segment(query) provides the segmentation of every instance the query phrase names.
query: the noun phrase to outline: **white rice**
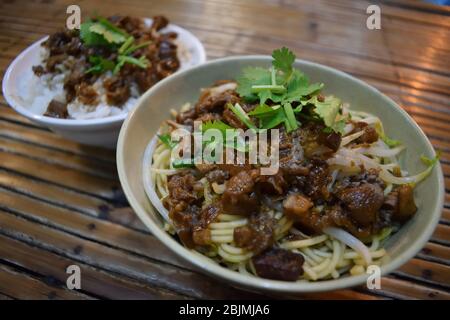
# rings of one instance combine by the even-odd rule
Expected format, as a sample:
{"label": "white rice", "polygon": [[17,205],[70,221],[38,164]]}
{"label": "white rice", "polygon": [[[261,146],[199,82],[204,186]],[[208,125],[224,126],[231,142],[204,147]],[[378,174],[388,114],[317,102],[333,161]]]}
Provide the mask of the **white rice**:
{"label": "white rice", "polygon": [[[63,72],[56,74],[45,74],[40,77],[36,76],[32,71],[24,75],[23,79],[19,84],[20,97],[32,113],[43,115],[46,111],[49,104],[53,99],[66,104],[66,95],[63,87],[65,78],[70,71],[62,64],[56,66]],[[106,101],[105,91],[103,87],[103,83],[104,79],[111,76],[111,72],[107,72],[99,77],[93,85],[99,96],[100,100],[99,104],[95,106],[89,106],[82,103],[76,99],[67,105],[69,117],[73,119],[91,119],[102,118],[127,113],[133,108],[139,96],[135,83],[130,88],[131,94],[130,98],[121,107],[108,105]],[[40,52],[41,59],[40,64],[43,64],[48,55],[48,51],[43,47]]]}

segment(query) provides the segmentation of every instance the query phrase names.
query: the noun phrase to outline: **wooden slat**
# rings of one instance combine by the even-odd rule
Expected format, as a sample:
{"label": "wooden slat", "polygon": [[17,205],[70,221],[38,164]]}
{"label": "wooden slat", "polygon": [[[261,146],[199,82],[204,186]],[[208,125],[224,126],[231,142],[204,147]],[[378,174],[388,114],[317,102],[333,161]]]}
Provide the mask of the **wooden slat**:
{"label": "wooden slat", "polygon": [[0,151],[8,152],[23,156],[41,161],[51,165],[53,164],[76,171],[76,170],[96,176],[112,179],[117,179],[117,172],[114,164],[100,162],[64,152],[54,150],[50,150],[41,146],[32,145],[15,140],[0,137]]}
{"label": "wooden slat", "polygon": [[65,300],[69,299],[73,299],[77,300],[82,299],[90,299],[90,297],[80,293],[66,289],[56,287],[52,287],[38,280],[24,274],[16,272],[10,268],[0,264],[0,292],[2,292],[9,296],[20,299],[61,299]]}
{"label": "wooden slat", "polygon": [[[91,292],[100,297],[112,299],[184,299],[185,297],[167,291],[163,289],[156,289],[124,278],[120,278],[109,273],[101,271],[81,263],[76,263],[81,272],[81,289],[85,292]],[[56,280],[64,284],[69,276],[66,272],[67,267],[75,263],[71,260],[58,255],[29,246],[21,242],[2,236],[0,236],[0,240],[2,244],[0,247],[0,255],[2,259],[38,274],[43,277],[52,281]]]}
{"label": "wooden slat", "polygon": [[427,243],[425,247],[424,247],[417,256],[423,259],[430,260],[443,264],[450,264],[450,247],[434,243]]}
{"label": "wooden slat", "polygon": [[374,289],[373,291],[393,298],[404,299],[425,299],[429,300],[434,299],[438,300],[443,299],[450,300],[450,293],[446,291],[429,287],[390,277],[385,277],[381,279],[381,289],[379,290]]}
{"label": "wooden slat", "polygon": [[218,283],[202,275],[168,265],[161,265],[142,258],[127,254],[120,250],[115,249],[65,233],[19,218],[0,210],[0,233],[52,252],[77,262],[92,266],[108,272],[113,272],[125,277],[129,277],[151,286],[166,288],[179,294],[199,298],[240,298],[261,297],[249,293],[241,292],[225,285],[220,284],[221,290],[217,290]]}
{"label": "wooden slat", "polygon": [[414,258],[394,273],[399,274],[403,276],[410,277],[439,286],[450,288],[450,266],[440,264],[432,262]]}
{"label": "wooden slat", "polygon": [[450,244],[450,226],[440,224],[436,227],[435,231],[432,236],[432,240],[443,244],[449,246]]}
{"label": "wooden slat", "polygon": [[37,221],[62,230],[83,238],[92,240],[106,245],[110,247],[115,247],[144,256],[183,267],[187,267],[185,264],[159,244],[159,243],[152,235],[125,228],[123,226],[72,211],[54,206],[20,195],[4,190],[0,190],[1,207],[5,210],[10,210],[32,220]]}
{"label": "wooden slat", "polygon": [[112,162],[116,159],[113,151],[81,145],[71,141],[66,140],[50,132],[42,131],[44,130],[30,128],[0,120],[0,135],[17,139],[45,146],[51,149],[63,150],[84,156]]}
{"label": "wooden slat", "polygon": [[26,157],[0,151],[0,168],[10,170],[51,182],[55,184],[63,186],[83,192],[114,200],[118,195],[119,185],[118,181],[96,177],[80,172],[73,171],[56,164],[50,164]]}
{"label": "wooden slat", "polygon": [[46,183],[41,181],[26,177],[6,171],[0,169],[0,186],[18,191],[43,200],[80,211],[96,216],[98,216],[102,210],[110,210],[109,204],[104,200],[62,188],[52,184]]}

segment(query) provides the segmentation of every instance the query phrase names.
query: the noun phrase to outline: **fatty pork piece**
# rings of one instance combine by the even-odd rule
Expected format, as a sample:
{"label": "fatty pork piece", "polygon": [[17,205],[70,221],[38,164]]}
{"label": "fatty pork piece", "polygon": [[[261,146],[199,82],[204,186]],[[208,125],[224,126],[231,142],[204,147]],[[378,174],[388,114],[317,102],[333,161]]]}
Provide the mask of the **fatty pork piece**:
{"label": "fatty pork piece", "polygon": [[253,213],[256,213],[259,209],[259,199],[255,191],[255,176],[258,174],[256,169],[249,171],[241,171],[226,182],[225,189],[221,200],[225,213],[232,214],[249,216]]}
{"label": "fatty pork piece", "polygon": [[263,278],[288,281],[296,281],[303,273],[303,268],[304,258],[301,254],[297,254],[287,250],[279,248],[271,248],[258,255],[254,256],[252,260],[257,275]]}
{"label": "fatty pork piece", "polygon": [[68,118],[67,104],[58,101],[53,99],[49,104],[46,111],[43,116],[46,116],[56,118],[64,119]]}
{"label": "fatty pork piece", "polygon": [[275,241],[275,237],[274,233],[276,221],[265,212],[254,213],[249,219],[249,223],[247,225],[235,228],[233,235],[233,239],[237,246],[251,251],[255,254],[258,254],[272,246]]}

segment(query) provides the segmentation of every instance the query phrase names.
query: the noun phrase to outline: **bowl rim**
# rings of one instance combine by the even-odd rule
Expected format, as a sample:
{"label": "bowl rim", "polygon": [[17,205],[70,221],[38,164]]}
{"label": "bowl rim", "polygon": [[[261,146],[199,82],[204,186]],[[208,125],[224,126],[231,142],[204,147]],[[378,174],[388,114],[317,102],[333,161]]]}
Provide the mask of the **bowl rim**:
{"label": "bowl rim", "polygon": [[[190,72],[200,69],[204,70],[214,65],[232,61],[247,61],[251,63],[257,60],[270,62],[272,57],[264,55],[243,55],[241,56],[234,56],[213,60],[175,74],[161,81],[144,93],[138,100],[134,109],[129,113],[120,130],[117,147],[116,158],[119,178],[124,192],[131,206],[141,220],[156,238],[172,251],[195,267],[223,281],[228,281],[240,287],[268,290],[275,292],[295,293],[318,292],[329,291],[351,287],[365,283],[369,276],[365,274],[315,282],[290,282],[260,278],[241,274],[223,267],[211,261],[209,263],[182,245],[150,219],[148,214],[135,197],[127,180],[124,165],[124,156],[123,149],[125,145],[128,129],[135,113],[153,93],[178,77],[183,77]],[[444,201],[444,181],[441,166],[439,162],[433,170],[437,170],[437,181],[439,186],[437,198],[438,202],[425,229],[400,256],[388,261],[385,265],[381,266],[381,276],[388,274],[414,257],[430,238],[439,220]],[[427,152],[434,155],[436,154],[430,142],[418,124],[394,101],[369,84],[349,74],[331,67],[305,60],[296,59],[296,62],[315,67],[337,74],[352,81],[356,81],[380,97],[383,101],[399,111],[403,115],[406,122],[415,129],[426,143]],[[151,205],[156,214],[160,213]]]}
{"label": "bowl rim", "polygon": [[[124,121],[129,112],[101,118],[85,119],[59,119],[33,113],[19,103],[16,98],[14,98],[9,89],[12,75],[17,65],[19,65],[23,60],[23,58],[39,47],[41,43],[48,39],[49,35],[47,35],[32,43],[17,56],[13,60],[9,65],[4,75],[2,83],[2,91],[6,101],[16,112],[30,119],[43,124],[50,125],[73,128],[82,127],[95,127],[99,125],[109,125],[118,124]],[[198,52],[199,61],[198,66],[206,62],[206,51],[201,41],[190,31],[176,24],[170,23],[168,26],[186,34],[192,39],[192,43]],[[196,66],[191,66],[181,71],[177,71],[176,73],[185,71]],[[145,17],[144,20],[150,21],[153,19]]]}

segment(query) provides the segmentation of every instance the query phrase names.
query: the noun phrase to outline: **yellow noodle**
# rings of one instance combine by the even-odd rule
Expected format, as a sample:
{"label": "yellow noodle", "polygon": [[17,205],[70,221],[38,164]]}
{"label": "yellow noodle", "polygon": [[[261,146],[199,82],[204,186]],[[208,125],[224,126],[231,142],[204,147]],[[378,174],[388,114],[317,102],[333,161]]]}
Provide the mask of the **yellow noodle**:
{"label": "yellow noodle", "polygon": [[325,241],[328,239],[328,235],[321,235],[316,237],[308,239],[303,240],[289,241],[283,243],[279,246],[285,249],[289,249],[306,247],[315,245]]}

